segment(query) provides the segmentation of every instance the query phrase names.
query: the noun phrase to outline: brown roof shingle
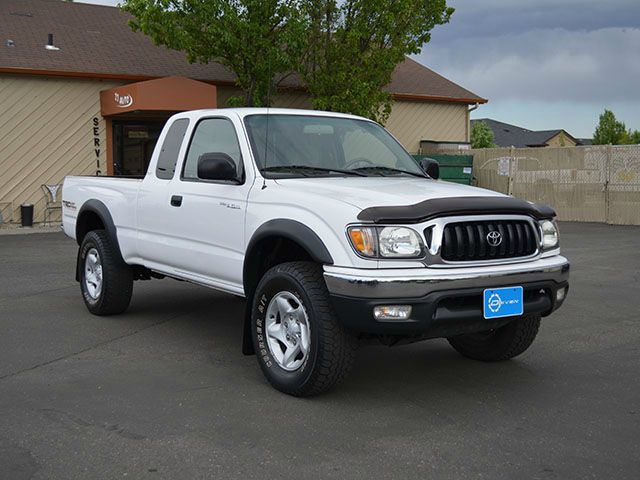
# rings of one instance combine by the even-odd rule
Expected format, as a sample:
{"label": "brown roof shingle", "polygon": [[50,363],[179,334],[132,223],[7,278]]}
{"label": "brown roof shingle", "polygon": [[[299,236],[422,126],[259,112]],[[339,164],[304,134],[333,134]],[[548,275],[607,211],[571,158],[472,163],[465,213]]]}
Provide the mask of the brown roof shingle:
{"label": "brown roof shingle", "polygon": [[[213,62],[205,65],[188,63],[184,53],[157,46],[145,35],[131,31],[127,24],[129,15],[114,7],[50,0],[0,0],[0,72],[27,73],[41,73],[63,75],[80,75],[138,80],[167,76],[182,76],[222,84],[233,84],[234,76],[226,67]],[[388,90],[399,98],[450,101],[468,103],[487,101],[408,58],[397,67]],[[284,87],[303,88],[298,76],[290,76]],[[54,34],[54,44],[61,50],[49,51],[44,48],[49,33]],[[14,46],[7,46],[7,40],[13,40]]]}

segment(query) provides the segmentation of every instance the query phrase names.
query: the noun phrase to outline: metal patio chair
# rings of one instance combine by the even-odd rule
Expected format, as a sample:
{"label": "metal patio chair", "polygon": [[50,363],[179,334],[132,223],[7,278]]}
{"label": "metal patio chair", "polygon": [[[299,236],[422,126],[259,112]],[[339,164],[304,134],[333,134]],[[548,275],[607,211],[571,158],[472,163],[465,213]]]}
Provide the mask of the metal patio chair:
{"label": "metal patio chair", "polygon": [[13,206],[12,202],[0,202],[0,227],[4,224],[8,224],[12,222],[13,210]]}
{"label": "metal patio chair", "polygon": [[43,190],[46,198],[44,216],[44,222],[47,226],[51,223],[51,219],[52,215],[59,211],[61,216],[62,205],[61,207],[61,202],[58,197],[59,188],[63,185],[59,184],[44,184],[40,186]]}

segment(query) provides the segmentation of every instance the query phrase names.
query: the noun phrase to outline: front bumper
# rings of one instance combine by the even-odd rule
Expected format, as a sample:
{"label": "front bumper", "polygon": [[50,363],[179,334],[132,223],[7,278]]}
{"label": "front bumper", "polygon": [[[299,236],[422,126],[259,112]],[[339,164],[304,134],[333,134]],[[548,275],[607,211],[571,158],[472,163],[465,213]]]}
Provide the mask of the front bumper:
{"label": "front bumper", "polygon": [[[557,255],[530,262],[478,267],[450,268],[390,269],[368,270],[325,266],[324,277],[337,315],[347,329],[360,333],[413,336],[418,335],[426,338],[445,337],[497,328],[519,317],[510,317],[488,320],[483,318],[482,297],[483,289],[512,286],[522,286],[524,291],[524,314],[538,314],[545,316],[559,308],[563,300],[556,299],[558,290],[565,289],[565,297],[568,290],[569,264],[566,258]],[[406,320],[380,321],[373,317],[373,308],[378,305],[399,305],[412,305],[411,317]]]}

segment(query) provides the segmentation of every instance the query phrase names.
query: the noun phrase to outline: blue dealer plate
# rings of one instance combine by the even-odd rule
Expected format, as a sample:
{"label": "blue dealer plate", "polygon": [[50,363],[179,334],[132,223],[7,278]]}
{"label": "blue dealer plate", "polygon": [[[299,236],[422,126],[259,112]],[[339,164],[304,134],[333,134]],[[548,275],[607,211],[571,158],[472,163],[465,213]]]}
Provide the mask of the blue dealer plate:
{"label": "blue dealer plate", "polygon": [[521,315],[523,314],[523,288],[519,286],[511,287],[484,290],[483,299],[483,311],[485,319],[497,318]]}

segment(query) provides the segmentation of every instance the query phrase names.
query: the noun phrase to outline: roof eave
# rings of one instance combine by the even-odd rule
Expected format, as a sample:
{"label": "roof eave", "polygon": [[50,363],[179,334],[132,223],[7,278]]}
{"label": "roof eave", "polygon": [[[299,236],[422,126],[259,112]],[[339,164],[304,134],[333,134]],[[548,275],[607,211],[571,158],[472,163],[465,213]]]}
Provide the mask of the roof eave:
{"label": "roof eave", "polygon": [[432,95],[423,95],[404,93],[392,93],[393,100],[406,100],[413,101],[432,102],[455,103],[461,103],[469,105],[472,104],[486,104],[489,100],[479,97],[467,97],[469,98],[459,97],[438,96]]}
{"label": "roof eave", "polygon": [[[116,73],[83,72],[73,71],[35,69],[19,67],[0,67],[0,73],[9,74],[43,76],[76,78],[86,78],[108,80],[139,81],[144,81],[157,79],[177,75],[156,76]],[[193,78],[193,80],[197,80],[202,82],[224,86],[231,86],[236,84],[231,81],[218,80],[214,81],[200,78]]]}
{"label": "roof eave", "polygon": [[[143,81],[156,79],[163,77],[155,76],[115,73],[83,72],[73,71],[37,69],[18,67],[0,67],[0,73],[8,74],[29,75],[61,77],[76,78],[86,78],[112,80],[135,81]],[[479,97],[470,97],[470,98],[412,94],[408,93],[392,93],[393,100],[401,100],[425,102],[455,103],[470,104],[485,104],[489,100]],[[221,86],[235,86],[235,82],[223,80],[215,80],[199,78],[193,78],[196,80]],[[303,88],[285,87],[282,89],[304,90]]]}

